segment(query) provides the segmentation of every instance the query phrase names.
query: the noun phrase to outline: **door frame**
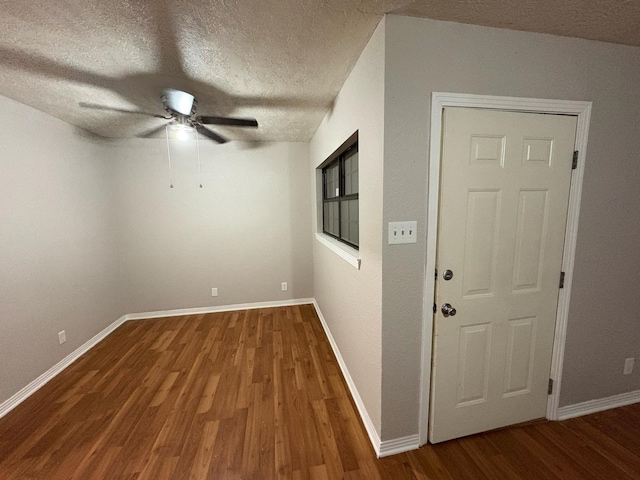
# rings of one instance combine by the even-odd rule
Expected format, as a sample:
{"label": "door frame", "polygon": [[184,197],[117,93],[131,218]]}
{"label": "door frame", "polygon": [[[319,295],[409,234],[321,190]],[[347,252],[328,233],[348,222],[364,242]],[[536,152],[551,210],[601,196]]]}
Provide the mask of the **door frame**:
{"label": "door frame", "polygon": [[592,106],[592,102],[478,95],[437,92],[433,92],[431,98],[430,145],[428,163],[427,226],[427,243],[423,303],[420,419],[419,431],[420,445],[427,443],[430,400],[432,350],[433,330],[433,301],[435,293],[435,278],[439,200],[442,129],[442,119],[444,108],[449,107],[479,108],[515,112],[573,115],[577,117],[575,148],[579,152],[577,170],[572,174],[562,264],[562,269],[565,273],[565,283],[559,294],[550,376],[554,380],[553,393],[548,396],[546,419],[557,421],[569,308],[571,292],[583,180],[585,168],[588,134]]}

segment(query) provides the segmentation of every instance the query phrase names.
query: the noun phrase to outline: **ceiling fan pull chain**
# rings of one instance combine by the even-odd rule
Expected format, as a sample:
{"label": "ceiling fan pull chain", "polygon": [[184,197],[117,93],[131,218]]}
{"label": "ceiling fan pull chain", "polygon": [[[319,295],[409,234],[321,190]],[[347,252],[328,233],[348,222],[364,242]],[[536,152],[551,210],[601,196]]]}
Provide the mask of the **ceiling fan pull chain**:
{"label": "ceiling fan pull chain", "polygon": [[165,128],[165,132],[167,148],[167,155],[169,167],[170,187],[170,188],[174,188],[172,176],[172,168],[170,151],[169,136],[169,126],[168,124]]}
{"label": "ceiling fan pull chain", "polygon": [[200,157],[199,146],[198,133],[194,128],[194,131],[196,142],[197,159],[198,165],[198,172],[199,188],[203,188],[201,177],[201,166]]}

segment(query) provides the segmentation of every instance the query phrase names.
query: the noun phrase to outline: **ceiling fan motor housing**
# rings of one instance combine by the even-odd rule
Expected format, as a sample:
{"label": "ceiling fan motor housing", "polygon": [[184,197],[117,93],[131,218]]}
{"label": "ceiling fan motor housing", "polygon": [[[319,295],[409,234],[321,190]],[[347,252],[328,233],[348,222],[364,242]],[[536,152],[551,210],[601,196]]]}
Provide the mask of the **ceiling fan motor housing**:
{"label": "ceiling fan motor housing", "polygon": [[162,99],[165,107],[167,110],[172,111],[185,116],[189,116],[194,113],[195,99],[193,95],[183,91],[172,89],[166,89],[163,93]]}

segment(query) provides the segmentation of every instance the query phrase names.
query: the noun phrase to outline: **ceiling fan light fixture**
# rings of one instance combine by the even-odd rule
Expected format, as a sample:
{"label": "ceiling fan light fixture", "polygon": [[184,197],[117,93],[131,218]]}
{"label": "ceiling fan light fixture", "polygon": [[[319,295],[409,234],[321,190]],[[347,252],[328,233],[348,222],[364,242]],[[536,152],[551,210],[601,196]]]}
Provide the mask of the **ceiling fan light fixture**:
{"label": "ceiling fan light fixture", "polygon": [[166,126],[167,134],[167,139],[174,139],[178,140],[183,141],[187,140],[196,136],[196,131],[194,127],[184,124],[170,124]]}
{"label": "ceiling fan light fixture", "polygon": [[190,142],[186,142],[186,140],[195,139],[195,151],[198,168],[198,180],[199,188],[203,188],[201,177],[201,167],[199,147],[198,134],[196,128],[190,124],[178,122],[180,123],[170,123],[165,126],[167,153],[169,172],[170,188],[174,188],[172,166],[172,144],[176,152],[179,156],[190,155],[185,149]]}
{"label": "ceiling fan light fixture", "polygon": [[194,102],[195,99],[193,95],[179,90],[171,89],[164,90],[164,97],[165,105],[170,109],[180,114],[187,116],[191,115]]}

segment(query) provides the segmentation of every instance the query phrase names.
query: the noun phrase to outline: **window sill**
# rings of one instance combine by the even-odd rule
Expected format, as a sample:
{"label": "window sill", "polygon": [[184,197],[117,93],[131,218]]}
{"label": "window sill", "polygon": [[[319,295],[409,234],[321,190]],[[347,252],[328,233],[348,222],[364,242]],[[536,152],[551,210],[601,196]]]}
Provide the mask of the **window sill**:
{"label": "window sill", "polygon": [[354,267],[359,270],[360,269],[361,261],[358,250],[350,247],[327,235],[319,233],[315,234],[317,240],[322,244],[338,255],[340,257],[345,260]]}

